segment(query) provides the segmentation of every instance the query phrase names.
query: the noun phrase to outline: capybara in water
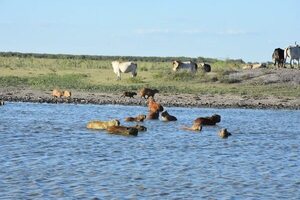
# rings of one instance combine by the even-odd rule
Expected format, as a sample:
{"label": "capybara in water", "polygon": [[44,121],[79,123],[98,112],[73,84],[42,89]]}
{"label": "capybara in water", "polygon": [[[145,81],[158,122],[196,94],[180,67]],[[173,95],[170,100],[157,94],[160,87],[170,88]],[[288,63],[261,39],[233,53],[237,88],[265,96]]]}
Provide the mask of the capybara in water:
{"label": "capybara in water", "polygon": [[148,107],[150,112],[157,112],[155,111],[162,112],[164,110],[163,106],[160,105],[162,104],[157,103],[152,97],[148,99]]}
{"label": "capybara in water", "polygon": [[136,95],[138,94],[135,92],[129,92],[127,91],[123,93],[121,97],[128,97],[133,98],[135,94]]}
{"label": "capybara in water", "polygon": [[139,115],[136,117],[129,117],[125,118],[125,121],[129,122],[130,121],[141,122],[145,121],[143,120],[146,119],[146,115]]}
{"label": "capybara in water", "polygon": [[228,132],[226,128],[221,129],[218,133],[219,137],[223,138],[224,139],[225,139],[232,135],[230,132]]}
{"label": "capybara in water", "polygon": [[115,134],[124,135],[128,135],[137,136],[138,134],[138,129],[134,127],[118,126],[109,126],[111,127],[107,127],[107,129],[105,129],[109,132],[107,133]]}
{"label": "capybara in water", "polygon": [[156,89],[144,88],[142,88],[139,93],[141,97],[146,98],[147,95],[147,99],[150,97],[154,97],[155,94],[160,92]]}
{"label": "capybara in water", "polygon": [[202,126],[201,123],[194,123],[192,127],[182,127],[183,130],[197,131],[201,131],[202,130]]}
{"label": "capybara in water", "polygon": [[217,114],[215,114],[210,117],[200,117],[195,120],[194,119],[194,123],[201,123],[201,125],[216,125],[217,122],[218,124],[221,120],[221,116]]}
{"label": "capybara in water", "polygon": [[87,128],[92,129],[97,129],[102,130],[106,129],[111,126],[118,126],[120,125],[120,121],[116,119],[112,119],[114,120],[106,121],[97,121],[99,120],[92,121],[87,124]]}
{"label": "capybara in water", "polygon": [[147,119],[151,120],[154,119],[159,119],[159,111],[154,112],[150,111],[147,116]]}
{"label": "capybara in water", "polygon": [[161,113],[162,120],[165,121],[177,121],[177,118],[176,117],[171,115],[166,111],[165,111]]}
{"label": "capybara in water", "polygon": [[139,133],[141,131],[147,131],[147,128],[144,126],[138,124],[134,126],[131,127],[134,128],[138,129]]}

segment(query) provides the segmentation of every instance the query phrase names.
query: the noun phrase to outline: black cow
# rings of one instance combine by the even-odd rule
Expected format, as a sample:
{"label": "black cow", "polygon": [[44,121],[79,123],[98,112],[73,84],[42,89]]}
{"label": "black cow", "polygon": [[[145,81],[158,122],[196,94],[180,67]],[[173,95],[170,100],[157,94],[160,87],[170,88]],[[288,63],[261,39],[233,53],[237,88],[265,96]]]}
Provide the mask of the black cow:
{"label": "black cow", "polygon": [[276,48],[273,53],[272,55],[272,59],[274,63],[274,66],[276,66],[276,63],[278,68],[282,67],[281,68],[285,67],[284,50],[280,48]]}

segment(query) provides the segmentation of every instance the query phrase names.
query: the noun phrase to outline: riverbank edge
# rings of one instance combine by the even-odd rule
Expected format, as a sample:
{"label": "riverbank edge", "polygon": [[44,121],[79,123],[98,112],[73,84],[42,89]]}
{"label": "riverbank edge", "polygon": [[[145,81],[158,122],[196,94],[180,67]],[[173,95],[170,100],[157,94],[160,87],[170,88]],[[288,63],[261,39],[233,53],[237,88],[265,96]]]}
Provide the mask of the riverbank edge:
{"label": "riverbank edge", "polygon": [[[295,97],[276,97],[272,96],[262,97],[257,97],[241,96],[226,94],[222,95],[198,94],[165,94],[157,93],[154,99],[165,107],[189,107],[218,108],[241,108],[264,109],[285,109],[300,110],[300,100]],[[121,97],[122,94],[107,93],[101,92],[72,91],[72,98],[55,98],[51,96],[51,91],[46,91],[28,88],[14,88],[5,88],[0,89],[0,99],[9,102],[21,102],[44,103],[53,103],[90,104],[94,104],[103,105],[107,104],[128,105],[147,106],[147,100],[142,98],[138,95],[133,98],[125,97]]]}

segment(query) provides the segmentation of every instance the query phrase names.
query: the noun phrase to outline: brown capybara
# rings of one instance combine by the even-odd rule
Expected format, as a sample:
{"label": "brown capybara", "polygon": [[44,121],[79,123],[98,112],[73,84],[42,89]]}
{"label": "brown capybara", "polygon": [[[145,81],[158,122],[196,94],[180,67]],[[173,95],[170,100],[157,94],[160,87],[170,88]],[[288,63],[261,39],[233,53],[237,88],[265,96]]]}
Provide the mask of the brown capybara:
{"label": "brown capybara", "polygon": [[135,97],[133,96],[138,94],[135,92],[127,92],[127,91],[123,93],[121,97],[126,97],[133,98]]}
{"label": "brown capybara", "polygon": [[166,111],[165,111],[161,113],[162,121],[177,121],[177,118],[176,117],[171,115]]}
{"label": "brown capybara", "polygon": [[138,129],[139,133],[141,131],[147,131],[147,128],[145,126],[139,125],[138,124],[134,126],[131,128],[135,128]]}
{"label": "brown capybara", "polygon": [[194,123],[201,123],[201,125],[216,125],[217,122],[218,124],[221,120],[221,116],[217,114],[215,114],[210,117],[200,117],[195,120],[194,119]]}
{"label": "brown capybara", "polygon": [[144,88],[142,88],[139,93],[142,98],[146,98],[148,99],[150,97],[154,97],[155,94],[160,92],[156,89]]}
{"label": "brown capybara", "polygon": [[87,128],[92,129],[104,130],[111,126],[118,126],[120,125],[120,121],[116,119],[112,119],[114,120],[106,121],[100,121],[96,120],[92,121],[87,124]]}
{"label": "brown capybara", "polygon": [[163,106],[160,105],[162,104],[157,103],[152,97],[148,99],[148,107],[150,112],[157,112],[155,111],[162,112],[164,110]]}
{"label": "brown capybara", "polygon": [[155,119],[159,119],[159,111],[154,112],[150,111],[148,114],[146,119],[152,120]]}
{"label": "brown capybara", "polygon": [[226,128],[221,129],[218,133],[219,137],[224,138],[222,139],[226,139],[233,134],[229,133],[231,132],[228,132]]}
{"label": "brown capybara", "polygon": [[107,133],[122,135],[130,136],[128,135],[137,136],[138,134],[138,129],[133,127],[119,126],[109,126],[111,127],[107,127],[107,129],[105,129],[109,132]]}
{"label": "brown capybara", "polygon": [[143,122],[144,120],[145,118],[146,120],[146,115],[139,115],[136,117],[129,117],[125,118],[125,121],[128,122]]}

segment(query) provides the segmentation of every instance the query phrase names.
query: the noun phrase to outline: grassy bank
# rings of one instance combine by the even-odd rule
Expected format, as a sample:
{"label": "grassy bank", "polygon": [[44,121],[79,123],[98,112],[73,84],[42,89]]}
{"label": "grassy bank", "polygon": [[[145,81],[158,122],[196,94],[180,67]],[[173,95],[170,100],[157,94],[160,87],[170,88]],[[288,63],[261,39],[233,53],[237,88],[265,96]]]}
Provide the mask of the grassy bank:
{"label": "grassy bank", "polygon": [[[45,90],[50,90],[54,88],[104,92],[112,92],[116,93],[128,90],[137,90],[143,87],[157,88],[164,93],[180,93],[203,94],[229,94],[257,96],[269,95],[299,97],[300,93],[300,89],[299,84],[292,85],[283,83],[264,84],[263,80],[250,83],[246,81],[252,76],[247,76],[236,78],[230,74],[240,71],[244,63],[240,60],[229,60],[225,61],[213,59],[198,58],[193,58],[198,62],[207,61],[212,65],[212,72],[206,73],[200,71],[194,75],[187,72],[174,73],[171,69],[172,67],[170,60],[177,58],[139,57],[132,57],[128,58],[120,57],[119,60],[131,59],[136,61],[138,65],[138,76],[132,79],[129,74],[122,74],[122,80],[116,82],[116,76],[112,70],[111,63],[116,57],[60,56],[41,56],[17,54],[16,55],[0,54],[0,87],[15,86],[22,86]],[[263,73],[268,74],[267,68]],[[184,59],[194,59],[190,58],[182,58]]]}

